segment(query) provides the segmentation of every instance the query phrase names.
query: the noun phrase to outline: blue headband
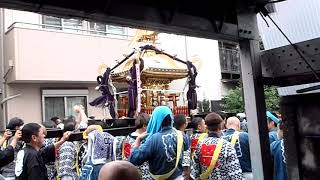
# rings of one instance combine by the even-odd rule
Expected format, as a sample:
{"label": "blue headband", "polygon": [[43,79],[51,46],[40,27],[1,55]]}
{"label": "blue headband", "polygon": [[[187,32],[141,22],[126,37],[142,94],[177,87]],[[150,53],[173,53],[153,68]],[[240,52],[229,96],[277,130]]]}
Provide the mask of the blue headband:
{"label": "blue headband", "polygon": [[[152,115],[149,121],[147,128],[148,137],[146,138],[148,139],[154,134],[160,131],[161,130],[161,126],[164,119],[167,115],[170,115],[171,117],[171,119],[173,119],[173,117],[172,112],[170,108],[166,106],[158,106],[153,110]],[[173,124],[173,120],[172,120],[170,126],[171,128]]]}
{"label": "blue headband", "polygon": [[278,124],[280,122],[279,118],[275,117],[270,111],[267,111],[266,114],[268,118],[269,118],[274,122]]}

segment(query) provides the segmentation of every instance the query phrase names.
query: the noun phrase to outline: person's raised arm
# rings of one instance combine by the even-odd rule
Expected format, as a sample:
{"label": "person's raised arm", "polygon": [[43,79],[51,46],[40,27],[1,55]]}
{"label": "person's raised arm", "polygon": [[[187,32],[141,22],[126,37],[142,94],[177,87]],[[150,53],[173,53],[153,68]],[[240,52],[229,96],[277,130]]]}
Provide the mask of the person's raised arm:
{"label": "person's raised arm", "polygon": [[82,133],[86,136],[90,133],[95,130],[102,131],[103,131],[102,127],[99,125],[89,125],[91,126],[87,126],[89,127]]}
{"label": "person's raised arm", "polygon": [[54,143],[55,150],[56,149],[58,149],[64,142],[68,140],[71,134],[71,132],[67,131],[69,132],[65,132],[63,136],[58,142]]}
{"label": "person's raised arm", "polygon": [[73,108],[76,113],[78,114],[76,118],[76,129],[83,128],[80,126],[85,124],[87,127],[88,123],[88,118],[84,111],[84,107],[80,105],[75,105]]}
{"label": "person's raised arm", "polygon": [[0,140],[0,146],[2,146],[6,140],[7,140],[12,136],[12,132],[8,129],[6,129],[1,139]]}
{"label": "person's raised arm", "polygon": [[138,136],[137,137],[134,143],[134,147],[133,145],[134,148],[139,148],[140,144],[141,146],[141,141],[146,138],[148,134],[146,133],[148,132],[144,132],[144,133]]}
{"label": "person's raised arm", "polygon": [[142,140],[146,137],[147,134],[145,133],[139,136],[138,136],[134,144],[131,154],[128,161],[135,165],[140,165],[147,161],[150,161],[152,157],[154,152],[153,149],[153,141],[150,139],[146,140],[146,141],[144,144],[140,145]]}
{"label": "person's raised arm", "polygon": [[22,135],[22,131],[20,130],[16,130],[15,134],[12,140],[10,145],[14,148],[16,147],[18,141],[21,139]]}

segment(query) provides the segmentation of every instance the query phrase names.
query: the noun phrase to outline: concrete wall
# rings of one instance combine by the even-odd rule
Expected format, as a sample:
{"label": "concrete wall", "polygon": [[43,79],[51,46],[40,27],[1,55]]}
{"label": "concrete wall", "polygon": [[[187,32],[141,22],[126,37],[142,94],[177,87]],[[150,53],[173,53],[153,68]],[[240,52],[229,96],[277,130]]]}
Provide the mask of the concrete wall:
{"label": "concrete wall", "polygon": [[229,91],[236,88],[237,85],[236,84],[228,83],[221,83],[221,95],[222,97],[227,96]]}
{"label": "concrete wall", "polygon": [[[95,86],[94,84],[90,85],[91,84],[29,84],[20,83],[18,84],[10,84],[8,87],[8,96],[16,95],[21,93],[22,95],[8,101],[7,100],[8,114],[8,119],[15,117],[19,117],[23,119],[27,122],[34,122],[41,123],[42,119],[42,104],[41,97],[42,99],[41,88],[55,88],[60,89],[69,88],[87,88],[89,91],[88,98],[88,102],[92,101],[92,100],[100,95],[97,91],[94,90]],[[103,118],[103,113],[101,109],[93,107],[87,104],[88,110],[88,115],[93,116],[97,118]]]}
{"label": "concrete wall", "polygon": [[9,85],[7,88],[7,97],[13,96],[21,93],[22,95],[6,102],[7,104],[7,116],[8,120],[14,117],[19,117],[23,119],[27,122],[34,122],[41,123],[42,116],[41,115],[41,94],[39,85],[27,84],[19,84],[15,85]]}
{"label": "concrete wall", "polygon": [[11,32],[11,34],[9,35],[5,35],[4,33],[4,58],[3,62],[4,70],[4,74],[8,73],[7,74],[7,77],[5,77],[7,82],[10,82],[16,79],[16,68],[11,69],[10,72],[8,72],[10,67],[9,66],[9,61],[12,61],[14,66],[17,67],[18,67],[18,63],[19,62],[15,61],[18,55],[17,48],[16,38],[16,32]]}
{"label": "concrete wall", "polygon": [[117,59],[124,59],[123,54],[126,52],[129,41],[128,40],[108,38],[74,34],[59,32],[54,32],[39,30],[19,28],[15,28],[6,34],[5,49],[6,53],[6,61],[13,60],[15,67],[14,66],[15,71],[11,74],[12,81],[63,81],[94,82],[96,78],[98,66],[103,63],[104,63],[111,67],[115,65]]}
{"label": "concrete wall", "polygon": [[[196,58],[200,59],[201,64],[194,64],[199,67],[198,69],[197,84],[201,88],[197,88],[198,96],[198,100],[202,100],[205,98],[211,100],[221,100],[221,85],[222,87],[221,78],[220,61],[219,56],[218,41],[214,40],[200,38],[180,36],[172,34],[164,34],[164,33],[159,36],[159,40],[162,48],[167,52],[172,54],[183,60],[189,60],[191,61]],[[177,80],[171,83],[170,88],[177,90],[183,90],[186,83],[186,79],[180,79],[182,80]],[[187,90],[185,88],[185,93]]]}
{"label": "concrete wall", "polygon": [[30,12],[14,10],[9,9],[5,9],[5,30],[9,30],[8,29],[12,24],[16,22],[20,22],[36,24],[41,24],[41,15],[39,14],[34,13]]}

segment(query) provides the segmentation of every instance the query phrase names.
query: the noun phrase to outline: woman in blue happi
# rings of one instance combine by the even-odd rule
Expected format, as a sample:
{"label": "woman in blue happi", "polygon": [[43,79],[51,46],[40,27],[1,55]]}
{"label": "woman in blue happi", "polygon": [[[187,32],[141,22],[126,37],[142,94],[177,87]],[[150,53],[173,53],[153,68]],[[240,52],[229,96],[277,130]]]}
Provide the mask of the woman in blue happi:
{"label": "woman in blue happi", "polygon": [[279,139],[271,144],[271,152],[273,160],[274,168],[274,180],[286,180],[288,179],[287,175],[286,164],[285,151],[283,137],[283,124],[281,121],[279,124],[278,135]]}
{"label": "woman in blue happi", "polygon": [[[187,151],[189,147],[189,143],[186,138],[181,132],[173,128],[173,116],[171,110],[166,106],[160,106],[155,108],[152,114],[151,118],[147,127],[147,132],[143,135],[137,137],[130,157],[129,161],[135,165],[140,165],[147,161],[149,162],[149,170],[152,175],[153,179],[171,179],[182,178],[183,166],[182,168],[183,151]],[[140,146],[142,139],[146,139],[144,143]]]}

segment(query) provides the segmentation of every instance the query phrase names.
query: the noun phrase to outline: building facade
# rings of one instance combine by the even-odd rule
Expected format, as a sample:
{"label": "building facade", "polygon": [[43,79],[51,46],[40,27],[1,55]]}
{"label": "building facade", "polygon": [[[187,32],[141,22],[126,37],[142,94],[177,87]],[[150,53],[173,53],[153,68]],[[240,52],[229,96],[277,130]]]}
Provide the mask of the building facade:
{"label": "building facade", "polygon": [[[74,19],[65,19],[47,16],[29,12],[1,9],[1,44],[0,48],[1,56],[1,73],[2,77],[1,98],[1,110],[3,122],[1,126],[5,125],[8,119],[15,117],[21,117],[27,122],[42,122],[48,120],[55,115],[62,118],[73,114],[72,107],[76,104],[82,104],[86,109],[88,116],[94,116],[98,118],[104,118],[102,109],[88,106],[89,102],[101,94],[95,90],[99,64],[106,64],[111,67],[133,50],[131,40],[135,32],[134,29]],[[228,62],[225,68],[221,70],[220,56],[229,59],[235,58],[233,50],[223,49],[218,41],[160,33],[158,43],[159,47],[169,53],[175,54],[182,59],[189,60],[195,57],[201,59],[198,79],[199,89],[199,100],[205,99],[220,101],[229,89],[233,87],[233,83],[226,83],[223,72],[229,74],[227,79],[233,80],[235,76],[233,72],[229,72],[228,68],[235,70],[237,65]],[[170,89],[184,90],[186,79],[171,82]],[[115,84],[120,89],[126,89],[125,85]]]}

